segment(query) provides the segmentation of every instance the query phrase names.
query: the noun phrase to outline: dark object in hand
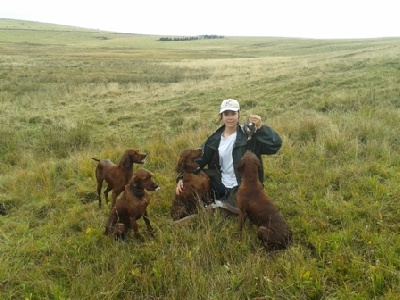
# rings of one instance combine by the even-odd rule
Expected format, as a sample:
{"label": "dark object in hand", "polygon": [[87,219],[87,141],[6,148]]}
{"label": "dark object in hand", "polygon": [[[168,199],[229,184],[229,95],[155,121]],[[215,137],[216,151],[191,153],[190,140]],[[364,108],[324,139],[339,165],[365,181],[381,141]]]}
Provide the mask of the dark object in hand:
{"label": "dark object in hand", "polygon": [[257,130],[257,129],[254,123],[250,122],[249,119],[248,119],[246,123],[243,127],[246,134],[247,134],[248,140],[250,140],[252,136]]}

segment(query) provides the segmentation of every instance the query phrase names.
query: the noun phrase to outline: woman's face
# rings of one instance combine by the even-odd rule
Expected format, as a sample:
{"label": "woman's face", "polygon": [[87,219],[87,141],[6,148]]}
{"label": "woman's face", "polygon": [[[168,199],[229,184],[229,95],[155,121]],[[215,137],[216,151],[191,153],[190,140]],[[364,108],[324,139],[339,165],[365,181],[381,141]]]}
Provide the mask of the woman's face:
{"label": "woman's face", "polygon": [[227,110],[222,113],[222,119],[226,127],[230,128],[234,128],[236,129],[239,119],[240,113],[238,112]]}

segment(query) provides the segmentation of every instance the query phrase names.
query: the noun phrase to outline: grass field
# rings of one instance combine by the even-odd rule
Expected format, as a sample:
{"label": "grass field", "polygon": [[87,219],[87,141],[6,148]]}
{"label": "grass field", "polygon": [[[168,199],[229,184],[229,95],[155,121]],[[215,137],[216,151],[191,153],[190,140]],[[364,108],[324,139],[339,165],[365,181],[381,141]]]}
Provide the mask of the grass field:
{"label": "grass field", "polygon": [[[228,37],[217,39],[174,42],[161,42],[158,36],[123,34],[24,21],[0,19],[0,204],[4,206],[0,211],[0,299],[397,299],[400,292],[400,149],[400,38],[353,40],[320,40],[262,37]],[[242,121],[249,113],[257,113],[282,136],[283,146],[276,155],[264,157],[266,189],[292,228],[295,240],[289,250],[272,254],[266,253],[257,239],[255,226],[246,226],[241,239],[237,233],[237,220],[226,219],[217,213],[201,213],[197,219],[183,226],[173,226],[169,211],[175,189],[175,165],[182,149],[197,147],[219,126],[217,113],[221,101],[227,98],[237,98],[242,106]],[[144,167],[152,172],[162,189],[151,193],[149,216],[157,233],[156,237],[146,236],[141,244],[132,237],[123,243],[103,235],[109,207],[98,208],[94,171],[96,164],[90,157],[109,158],[117,163],[126,148],[136,148],[149,154]],[[144,222],[140,221],[140,230],[144,232]]]}

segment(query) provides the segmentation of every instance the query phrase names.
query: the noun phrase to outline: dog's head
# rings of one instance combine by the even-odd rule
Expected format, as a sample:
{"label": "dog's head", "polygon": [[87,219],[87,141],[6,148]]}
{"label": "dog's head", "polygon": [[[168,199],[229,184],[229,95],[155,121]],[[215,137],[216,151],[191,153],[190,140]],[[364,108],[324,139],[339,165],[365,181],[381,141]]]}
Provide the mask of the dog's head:
{"label": "dog's head", "polygon": [[200,148],[196,149],[187,149],[181,152],[176,168],[176,173],[180,173],[183,171],[191,172],[195,172],[199,170],[199,166],[195,161],[196,159],[201,157],[203,154],[203,150]]}
{"label": "dog's head", "polygon": [[248,172],[254,172],[257,174],[261,169],[261,164],[259,159],[254,153],[249,150],[247,150],[245,154],[244,154],[236,168],[241,174],[244,174],[248,169]]}
{"label": "dog's head", "polygon": [[144,164],[147,154],[143,153],[140,153],[139,150],[135,149],[127,149],[123,157],[123,164],[125,167],[129,167],[133,165],[134,163],[139,164]]}
{"label": "dog's head", "polygon": [[159,189],[159,186],[157,182],[156,183],[152,177],[152,174],[147,170],[143,168],[139,168],[133,176],[130,182],[131,188],[134,190],[140,190],[155,191]]}

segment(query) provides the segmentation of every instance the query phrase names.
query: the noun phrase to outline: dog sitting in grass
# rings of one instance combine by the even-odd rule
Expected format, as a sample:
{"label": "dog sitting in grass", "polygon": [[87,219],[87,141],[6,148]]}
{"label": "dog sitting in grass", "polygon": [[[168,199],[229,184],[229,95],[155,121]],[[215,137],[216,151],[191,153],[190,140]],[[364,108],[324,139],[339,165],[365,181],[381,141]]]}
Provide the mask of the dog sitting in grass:
{"label": "dog sitting in grass", "polygon": [[269,198],[258,178],[258,171],[261,166],[260,161],[256,155],[250,151],[247,151],[236,168],[241,173],[242,179],[236,195],[237,205],[240,210],[239,219],[239,230],[241,233],[245,221],[247,217],[254,224],[258,226],[258,237],[267,249],[273,251],[286,249],[290,244],[292,237],[291,229],[274,204]]}
{"label": "dog sitting in grass", "polygon": [[148,217],[147,208],[150,202],[150,198],[147,191],[155,191],[159,189],[159,185],[153,180],[152,175],[149,171],[143,168],[139,168],[135,174],[132,177],[127,185],[126,183],[124,192],[117,199],[114,207],[112,207],[107,223],[105,233],[107,235],[112,235],[117,239],[125,239],[130,229],[132,229],[136,238],[142,242],[143,238],[139,232],[138,227],[137,220],[143,218],[147,226],[147,230],[150,234],[154,233]]}
{"label": "dog sitting in grass", "polygon": [[195,160],[203,155],[203,150],[199,148],[197,149],[187,149],[182,151],[179,158],[176,168],[176,172],[179,174],[183,174],[183,190],[181,194],[175,196],[170,210],[171,218],[175,221],[194,214],[198,212],[198,207],[210,204],[211,201],[210,196],[210,182],[208,177],[204,171],[200,169],[199,165],[197,164]]}

